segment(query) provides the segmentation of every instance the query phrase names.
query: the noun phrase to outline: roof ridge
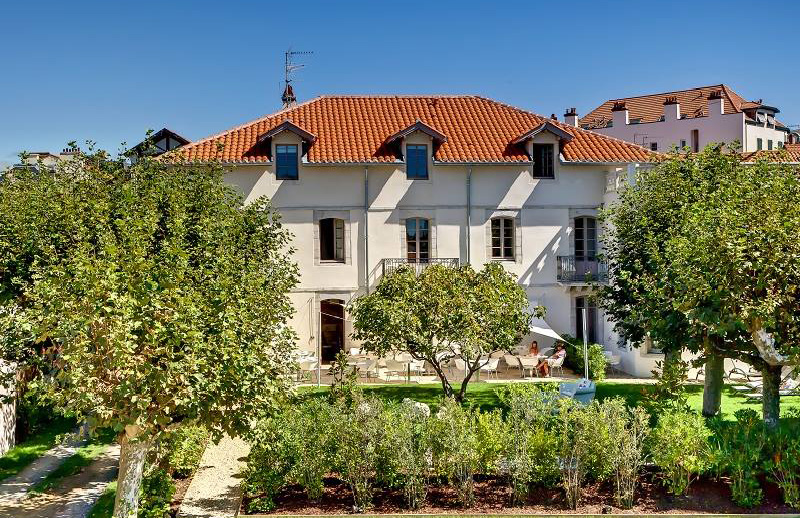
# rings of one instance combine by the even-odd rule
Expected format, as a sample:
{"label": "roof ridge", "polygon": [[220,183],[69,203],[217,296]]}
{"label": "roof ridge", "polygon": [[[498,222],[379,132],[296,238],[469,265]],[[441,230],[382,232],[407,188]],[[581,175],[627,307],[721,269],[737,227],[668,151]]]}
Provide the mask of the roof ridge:
{"label": "roof ridge", "polygon": [[729,88],[725,85],[721,83],[717,84],[697,87],[670,91],[657,93],[636,95],[634,96],[617,97],[608,99],[601,104],[601,106],[607,102],[612,101],[616,101],[628,99],[635,99],[644,97],[648,97],[678,93],[685,92],[690,92],[694,90],[699,90],[716,87]]}
{"label": "roof ridge", "polygon": [[544,119],[547,122],[555,123],[556,126],[565,131],[576,130],[580,132],[590,133],[601,138],[619,142],[625,145],[641,149],[649,153],[654,154],[653,151],[637,144],[614,137],[596,132],[576,126],[569,125],[563,122],[536,113],[504,102],[479,96],[476,96],[477,98],[513,109],[531,115]]}
{"label": "roof ridge", "polygon": [[263,121],[270,118],[275,117],[324,98],[324,96],[318,96],[303,102],[257,118],[238,125],[201,139],[190,143],[177,149],[183,150],[203,143],[213,139],[218,138],[232,132],[245,128]]}

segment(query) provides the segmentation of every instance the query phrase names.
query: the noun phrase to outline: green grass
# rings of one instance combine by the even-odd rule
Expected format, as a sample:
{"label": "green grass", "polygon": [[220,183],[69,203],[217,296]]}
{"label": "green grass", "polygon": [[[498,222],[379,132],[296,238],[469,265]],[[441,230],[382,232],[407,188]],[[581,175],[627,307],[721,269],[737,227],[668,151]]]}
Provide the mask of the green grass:
{"label": "green grass", "polygon": [[[370,385],[362,387],[366,395],[374,395],[386,401],[398,402],[407,398],[437,406],[442,394],[441,384],[388,384],[386,385]],[[637,405],[642,399],[642,391],[649,385],[610,381],[597,382],[596,399],[601,400],[613,397],[622,397],[630,407]],[[500,407],[498,392],[504,383],[474,383],[469,385],[467,393],[466,403],[487,410]],[[740,408],[751,408],[760,412],[761,406],[759,401],[752,402],[741,396],[736,396],[732,388],[726,387],[723,393],[722,410],[728,420],[733,420],[733,413]],[[690,406],[697,411],[702,410],[702,384],[687,385]],[[800,408],[800,395],[781,398],[781,410],[783,416],[792,408]],[[328,391],[327,387],[320,388],[306,388],[302,390],[314,394],[321,394]]]}
{"label": "green grass", "polygon": [[85,445],[81,447],[41,481],[30,488],[29,493],[33,494],[38,493],[43,493],[52,488],[57,486],[67,478],[80,472],[106,450],[109,444],[114,441],[115,435],[112,430],[103,430]]}
{"label": "green grass", "polygon": [[77,426],[73,418],[59,417],[39,432],[9,450],[4,456],[0,457],[0,481],[17,474],[23,469],[55,445],[59,436],[70,432]]}
{"label": "green grass", "polygon": [[108,485],[103,493],[92,508],[86,518],[111,518],[113,513],[114,503],[116,492],[116,486],[117,482],[113,481]]}

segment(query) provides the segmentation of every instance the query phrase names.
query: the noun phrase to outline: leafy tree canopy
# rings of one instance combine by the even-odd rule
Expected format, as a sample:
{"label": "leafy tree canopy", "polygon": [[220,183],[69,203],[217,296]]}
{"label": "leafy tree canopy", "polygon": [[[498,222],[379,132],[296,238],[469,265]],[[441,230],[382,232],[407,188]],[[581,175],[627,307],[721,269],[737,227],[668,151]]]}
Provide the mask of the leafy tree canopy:
{"label": "leafy tree canopy", "polygon": [[[350,310],[354,318],[354,338],[363,342],[363,348],[383,356],[403,352],[410,353],[415,359],[427,361],[439,376],[446,396],[463,399],[469,380],[486,362],[487,355],[500,351],[511,351],[529,330],[530,318],[527,295],[514,277],[499,264],[490,263],[477,272],[470,265],[453,268],[440,265],[430,265],[418,274],[411,268],[401,268],[383,277],[374,291],[355,300]],[[447,375],[447,364],[455,358],[462,358],[467,370],[459,391],[455,394]],[[543,308],[537,308],[537,314],[543,314]]]}

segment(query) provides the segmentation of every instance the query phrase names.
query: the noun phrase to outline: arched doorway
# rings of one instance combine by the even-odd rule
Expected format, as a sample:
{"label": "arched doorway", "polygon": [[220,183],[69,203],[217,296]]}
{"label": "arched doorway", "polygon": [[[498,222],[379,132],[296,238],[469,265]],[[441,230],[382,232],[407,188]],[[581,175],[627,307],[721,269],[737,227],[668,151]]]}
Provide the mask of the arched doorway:
{"label": "arched doorway", "polygon": [[344,301],[339,299],[327,299],[320,302],[321,344],[321,360],[326,363],[333,361],[338,352],[344,349],[345,330],[344,309]]}

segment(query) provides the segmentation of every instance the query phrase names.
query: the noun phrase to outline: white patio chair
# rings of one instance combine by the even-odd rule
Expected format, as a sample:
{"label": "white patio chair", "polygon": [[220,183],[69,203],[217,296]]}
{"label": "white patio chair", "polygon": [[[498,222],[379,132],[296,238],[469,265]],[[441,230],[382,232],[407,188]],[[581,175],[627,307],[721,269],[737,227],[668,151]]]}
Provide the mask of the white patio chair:
{"label": "white patio chair", "polygon": [[422,376],[425,372],[425,364],[424,360],[413,360],[408,363],[408,369],[412,375],[417,375]]}
{"label": "white patio chair", "polygon": [[306,379],[313,380],[316,378],[317,370],[317,362],[315,358],[311,360],[303,360],[299,362],[298,377],[297,381],[301,382]]}
{"label": "white patio chair", "polygon": [[561,376],[564,376],[563,369],[563,364],[566,357],[562,356],[561,357],[548,359],[547,361],[550,368],[551,376],[557,368]]}
{"label": "white patio chair", "polygon": [[520,369],[520,364],[516,356],[511,354],[507,354],[503,356],[503,360],[506,366],[506,371],[512,368],[516,369]]}
{"label": "white patio chair", "polygon": [[356,347],[351,347],[349,350],[348,354],[351,356],[357,356],[361,354],[361,349]]}
{"label": "white patio chair", "polygon": [[402,377],[406,375],[407,371],[407,364],[396,360],[392,358],[387,358],[385,361],[385,371],[387,378],[392,375],[397,375]]}
{"label": "white patio chair", "polygon": [[491,358],[486,361],[486,363],[480,367],[480,372],[486,373],[488,378],[492,373],[497,379],[497,370],[499,362],[499,358]]}

